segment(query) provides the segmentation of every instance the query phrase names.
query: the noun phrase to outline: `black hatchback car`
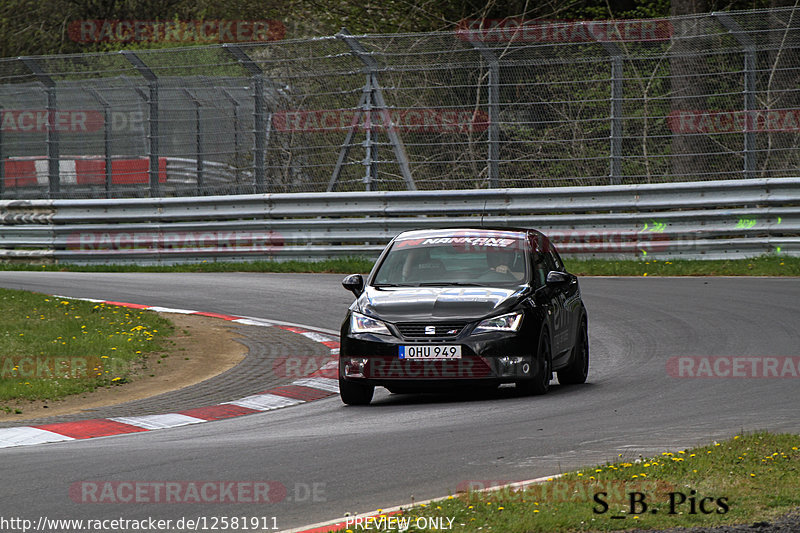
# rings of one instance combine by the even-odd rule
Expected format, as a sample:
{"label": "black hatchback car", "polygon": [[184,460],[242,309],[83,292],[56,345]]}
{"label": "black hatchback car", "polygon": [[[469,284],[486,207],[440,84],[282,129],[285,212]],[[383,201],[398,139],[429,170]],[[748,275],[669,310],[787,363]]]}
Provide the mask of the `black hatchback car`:
{"label": "black hatchback car", "polygon": [[365,282],[360,273],[345,277],[342,285],[356,295],[341,328],[339,383],[341,399],[345,404],[363,405],[371,402],[375,386],[382,386],[396,393],[459,387],[492,388],[509,382],[531,394],[546,394],[555,371],[561,384],[579,384],[587,380],[589,357],[587,317],[576,276],[566,272],[561,259],[548,238],[538,231],[525,229],[456,229],[407,231],[395,237],[385,248]]}

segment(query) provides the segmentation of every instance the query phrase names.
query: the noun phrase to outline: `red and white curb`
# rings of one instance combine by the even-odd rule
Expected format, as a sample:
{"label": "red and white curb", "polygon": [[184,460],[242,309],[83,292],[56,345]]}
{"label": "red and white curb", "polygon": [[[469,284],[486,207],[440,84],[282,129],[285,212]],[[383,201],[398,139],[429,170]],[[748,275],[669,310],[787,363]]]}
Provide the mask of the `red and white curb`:
{"label": "red and white curb", "polygon": [[296,380],[287,385],[277,387],[233,401],[205,407],[200,407],[173,413],[86,420],[7,428],[0,428],[0,448],[84,439],[149,431],[195,424],[273,410],[309,402],[339,394],[338,380],[327,377],[338,364],[339,342],[335,335],[288,323],[255,318],[162,307],[92,299],[55,296],[64,299],[82,300],[116,306],[160,312],[187,314],[217,318],[245,325],[268,327],[275,327],[298,334],[324,345],[330,349],[331,359],[319,369],[305,378]]}

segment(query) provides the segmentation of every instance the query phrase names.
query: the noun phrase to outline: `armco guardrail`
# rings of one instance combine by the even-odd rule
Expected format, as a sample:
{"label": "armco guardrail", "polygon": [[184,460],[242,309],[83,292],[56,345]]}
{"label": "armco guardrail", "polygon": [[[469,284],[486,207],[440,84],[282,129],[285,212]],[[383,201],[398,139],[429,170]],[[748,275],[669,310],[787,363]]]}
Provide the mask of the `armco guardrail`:
{"label": "armco guardrail", "polygon": [[536,227],[552,237],[564,255],[585,257],[712,258],[740,258],[772,253],[800,255],[800,177],[669,184],[448,191],[272,194],[225,196],[110,200],[21,200],[0,202],[0,260],[75,263],[129,263],[148,264],[211,261],[321,259],[338,256],[375,256],[392,236],[405,229],[472,225]]}

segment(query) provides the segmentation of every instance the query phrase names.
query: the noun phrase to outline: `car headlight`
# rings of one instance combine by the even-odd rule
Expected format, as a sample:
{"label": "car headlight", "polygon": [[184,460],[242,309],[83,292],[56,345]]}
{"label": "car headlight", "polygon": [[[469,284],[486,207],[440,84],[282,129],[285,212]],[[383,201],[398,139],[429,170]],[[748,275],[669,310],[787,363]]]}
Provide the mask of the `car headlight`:
{"label": "car headlight", "polygon": [[522,321],[522,312],[515,312],[483,320],[473,331],[473,333],[479,333],[493,331],[518,331]]}
{"label": "car headlight", "polygon": [[351,314],[350,327],[351,332],[356,333],[366,333],[386,335],[393,335],[382,321],[374,319],[359,313],[354,312]]}

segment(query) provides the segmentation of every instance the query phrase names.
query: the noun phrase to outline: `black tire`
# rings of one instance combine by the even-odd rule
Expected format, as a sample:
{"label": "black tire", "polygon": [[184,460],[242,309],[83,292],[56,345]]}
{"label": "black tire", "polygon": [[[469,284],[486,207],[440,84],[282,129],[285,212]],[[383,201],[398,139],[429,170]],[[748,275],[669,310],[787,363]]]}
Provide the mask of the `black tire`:
{"label": "black tire", "polygon": [[374,392],[374,386],[365,385],[358,383],[346,381],[340,378],[339,381],[339,388],[341,400],[348,405],[367,405],[371,402]]}
{"label": "black tire", "polygon": [[576,342],[571,355],[571,360],[568,366],[557,372],[559,383],[564,385],[579,384],[585,383],[588,375],[589,357],[589,349],[587,325],[586,321],[582,321]]}
{"label": "black tire", "polygon": [[540,337],[539,346],[536,354],[538,367],[536,375],[532,379],[521,381],[516,383],[516,387],[527,394],[534,395],[545,395],[549,390],[552,377],[552,362],[549,336],[547,331],[543,331]]}

